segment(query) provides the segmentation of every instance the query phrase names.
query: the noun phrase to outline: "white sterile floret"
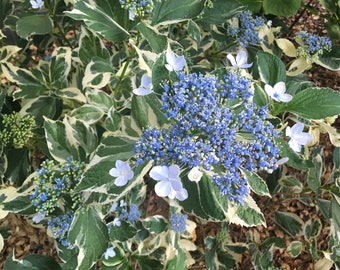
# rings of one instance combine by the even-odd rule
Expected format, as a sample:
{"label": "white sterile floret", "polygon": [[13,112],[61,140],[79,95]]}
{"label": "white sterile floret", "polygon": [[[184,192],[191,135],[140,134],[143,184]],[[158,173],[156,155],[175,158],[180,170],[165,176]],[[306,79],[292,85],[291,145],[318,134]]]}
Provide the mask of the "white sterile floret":
{"label": "white sterile floret", "polygon": [[117,160],[115,164],[117,166],[111,169],[110,168],[109,174],[114,177],[116,177],[114,184],[117,186],[122,186],[126,185],[128,181],[132,179],[134,175],[134,173],[127,162],[124,162],[120,160]]}
{"label": "white sterile floret", "polygon": [[152,93],[153,88],[152,81],[151,77],[146,74],[143,74],[141,80],[141,87],[134,89],[133,92],[135,95],[142,96],[148,95]]}
{"label": "white sterile floret", "polygon": [[231,63],[234,68],[249,68],[253,65],[251,64],[253,63],[247,64],[247,54],[245,50],[241,50],[236,56],[236,60],[235,57],[231,54],[229,53],[227,56],[228,59]]}
{"label": "white sterile floret", "polygon": [[188,194],[187,190],[183,186],[181,180],[179,176],[180,172],[180,169],[178,165],[172,165],[168,167],[166,166],[156,166],[151,169],[150,173],[150,177],[159,182],[155,186],[155,191],[158,196],[163,197],[168,197],[171,199],[177,199],[182,201],[188,198]]}
{"label": "white sterile floret", "polygon": [[110,247],[109,249],[108,247],[104,255],[105,259],[107,260],[111,257],[115,257],[116,255],[116,254],[113,247]]}
{"label": "white sterile floret", "polygon": [[298,122],[291,127],[288,126],[286,129],[286,136],[289,137],[290,137],[290,139],[288,143],[291,148],[296,152],[300,152],[301,151],[301,147],[302,145],[306,145],[311,141],[312,137],[309,133],[305,132],[303,132],[304,126],[302,123]]}
{"label": "white sterile floret", "polygon": [[179,56],[172,52],[166,52],[165,57],[166,55],[166,60],[167,64],[165,64],[165,67],[170,71],[176,71],[174,72],[180,71],[183,69],[186,64],[186,60],[185,60],[184,56]]}
{"label": "white sterile floret", "polygon": [[188,179],[191,181],[196,182],[198,183],[201,179],[203,175],[203,171],[202,173],[199,169],[199,167],[193,167],[188,174]]}
{"label": "white sterile floret", "polygon": [[265,90],[268,95],[273,99],[279,102],[288,102],[292,100],[292,96],[289,94],[285,93],[286,89],[286,86],[284,82],[278,82],[273,87],[267,84],[265,86]]}

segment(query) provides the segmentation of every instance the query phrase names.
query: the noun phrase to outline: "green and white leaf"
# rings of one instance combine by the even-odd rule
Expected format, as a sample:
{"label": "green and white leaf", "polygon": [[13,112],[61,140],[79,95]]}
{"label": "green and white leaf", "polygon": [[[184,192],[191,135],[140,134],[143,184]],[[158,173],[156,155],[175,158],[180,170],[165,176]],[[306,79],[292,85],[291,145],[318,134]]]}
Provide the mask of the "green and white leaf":
{"label": "green and white leaf", "polygon": [[82,106],[75,109],[71,112],[71,116],[83,121],[89,124],[90,125],[95,123],[101,120],[101,119],[104,115],[104,111],[96,106],[94,105],[86,104]]}
{"label": "green and white leaf", "polygon": [[152,25],[161,24],[165,25],[170,24],[177,23],[185,20],[194,18],[200,14],[204,7],[204,1],[196,0],[173,0],[171,1],[159,1],[155,2],[152,14]]}
{"label": "green and white leaf", "polygon": [[259,51],[256,56],[256,58],[257,68],[262,82],[263,82],[272,86],[274,86],[276,83],[281,81],[284,82],[286,81],[286,72],[284,64],[277,56],[265,52]]}
{"label": "green and white leaf", "polygon": [[270,193],[266,184],[264,180],[257,174],[252,172],[246,171],[242,171],[245,175],[250,188],[252,191],[259,195],[272,197],[271,196]]}
{"label": "green and white leaf", "polygon": [[17,33],[20,37],[28,40],[30,36],[35,35],[42,35],[52,33],[53,29],[53,22],[49,16],[48,15],[40,14],[33,14],[35,15],[31,15],[19,18],[19,19],[16,26]]}
{"label": "green and white leaf", "polygon": [[97,88],[101,88],[107,85],[109,82],[112,74],[116,73],[115,72],[109,60],[110,59],[104,59],[97,57],[93,57],[90,63],[86,66],[84,76],[82,80],[83,89],[84,88],[88,87]]}
{"label": "green and white leaf", "polygon": [[86,103],[86,98],[84,94],[77,88],[73,87],[69,87],[67,88],[61,89],[56,92],[56,95],[62,98],[66,99],[70,99],[78,101],[84,103]]}
{"label": "green and white leaf", "polygon": [[112,97],[105,92],[96,88],[94,89],[90,89],[86,91],[86,96],[88,103],[95,106],[100,108],[101,109],[106,112],[114,105],[114,101]]}
{"label": "green and white leaf", "polygon": [[108,230],[106,224],[105,225],[95,209],[91,207],[88,207],[85,209],[77,211],[71,224],[68,235],[68,240],[74,245],[78,247],[79,251],[77,258],[78,264],[76,270],[89,269],[93,266],[106,250],[108,245],[109,239]]}
{"label": "green and white leaf", "polygon": [[118,42],[123,40],[127,38],[129,34],[125,29],[104,11],[97,6],[93,4],[88,3],[84,1],[75,1],[74,8],[70,11],[65,12],[65,14],[72,18],[76,20],[83,20],[86,25],[93,31],[101,35],[105,38],[113,42]]}

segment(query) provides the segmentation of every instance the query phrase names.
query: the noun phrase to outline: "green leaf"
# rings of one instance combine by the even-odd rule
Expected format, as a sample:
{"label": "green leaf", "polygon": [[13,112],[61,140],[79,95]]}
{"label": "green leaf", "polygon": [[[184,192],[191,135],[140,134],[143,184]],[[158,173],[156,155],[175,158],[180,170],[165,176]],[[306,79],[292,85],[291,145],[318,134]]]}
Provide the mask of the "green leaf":
{"label": "green leaf", "polygon": [[107,116],[104,123],[105,124],[105,128],[109,131],[116,131],[120,128],[121,124],[121,117],[119,113],[115,110],[114,106],[110,108],[107,113]]}
{"label": "green leaf", "polygon": [[323,164],[324,164],[320,155],[318,154],[312,161],[314,166],[308,169],[307,176],[307,182],[308,186],[312,191],[316,192],[320,186],[321,184],[321,178],[323,174]]}
{"label": "green leaf", "polygon": [[160,109],[162,105],[156,95],[152,94],[145,96],[138,96],[134,95],[132,98],[132,105],[131,103],[132,111],[132,116],[135,120],[138,125],[141,129],[149,127],[154,127],[161,126],[168,121],[167,120],[164,115],[163,111]]}
{"label": "green leaf", "polygon": [[340,93],[332,89],[328,88],[324,88],[312,87],[303,90],[297,93],[290,102],[280,107],[278,111],[279,113],[287,111],[307,119],[322,119],[340,114]]}
{"label": "green leaf", "polygon": [[41,95],[46,91],[46,87],[43,83],[44,81],[44,77],[41,71],[34,69],[29,70],[25,69],[21,69],[8,62],[1,64],[2,70],[8,80],[15,83],[19,85],[19,91],[15,91],[13,95],[14,99],[26,98],[28,99],[37,97]]}
{"label": "green leaf", "polygon": [[279,181],[279,184],[284,187],[288,188],[292,190],[292,192],[296,193],[300,193],[302,191],[303,187],[302,183],[296,178],[292,176],[288,176],[283,178],[282,177]]}
{"label": "green leaf", "polygon": [[31,262],[33,268],[34,267],[40,270],[61,270],[61,268],[59,264],[51,257],[38,254],[32,254],[34,255],[29,255],[25,257],[24,258],[25,261],[27,261]]}
{"label": "green leaf", "polygon": [[101,88],[107,85],[110,80],[111,74],[114,74],[115,72],[110,61],[110,59],[105,59],[97,57],[93,57],[90,62],[86,67],[84,75],[82,82],[83,88],[89,87],[96,88]]}
{"label": "green leaf", "polygon": [[191,213],[203,219],[208,220],[218,220],[222,221],[226,218],[216,195],[213,190],[214,186],[212,185],[211,181],[208,176],[204,174],[201,179],[198,183],[190,181],[186,176],[182,177],[183,181],[183,186],[188,190],[189,198],[179,203],[184,208],[185,212]]}
{"label": "green leaf", "polygon": [[71,116],[83,121],[89,124],[93,124],[99,121],[104,115],[104,113],[101,108],[96,107],[98,106],[86,104],[82,106],[75,109],[71,112]]}
{"label": "green leaf", "polygon": [[149,232],[153,233],[158,234],[164,231],[168,224],[165,220],[163,216],[159,215],[156,215],[149,217],[142,220],[143,225]]}
{"label": "green leaf", "polygon": [[299,241],[292,241],[288,247],[287,248],[286,252],[291,255],[294,259],[295,258],[301,254],[302,248],[302,243]]}
{"label": "green leaf", "polygon": [[275,221],[288,233],[293,237],[293,236],[297,236],[302,235],[302,229],[304,224],[301,218],[296,215],[297,214],[292,213],[277,211],[274,214]]}
{"label": "green leaf", "polygon": [[244,204],[238,206],[236,212],[231,211],[231,213],[233,213],[231,220],[232,223],[240,224],[240,225],[249,227],[259,225],[264,225],[266,224],[264,216],[259,208],[255,202],[251,197],[248,197],[244,198]]}
{"label": "green leaf", "polygon": [[314,238],[318,237],[322,229],[322,225],[320,219],[310,219],[305,223],[304,230],[304,236],[305,236],[307,240],[312,240],[310,239]]}
{"label": "green leaf", "polygon": [[159,53],[163,52],[167,47],[167,36],[159,33],[156,28],[152,27],[153,26],[148,25],[142,21],[137,26],[138,29],[146,39],[154,52]]}
{"label": "green leaf", "polygon": [[280,155],[283,157],[288,157],[289,159],[287,162],[288,165],[296,169],[301,170],[306,170],[313,167],[314,166],[311,160],[309,160],[303,159],[303,157],[294,152],[290,147],[287,142],[281,139],[276,139],[277,146],[280,148]]}
{"label": "green leaf", "polygon": [[316,61],[316,63],[328,69],[335,71],[339,71],[340,69],[340,45],[335,44],[335,45],[332,46],[332,50],[329,52],[325,52],[321,55],[319,57],[318,61]]}
{"label": "green leaf", "polygon": [[9,149],[7,155],[7,168],[5,172],[5,177],[10,183],[15,185],[16,186],[21,186],[30,172],[30,165],[31,163],[29,154],[29,150],[26,148],[21,148],[17,149],[13,148],[14,149]]}
{"label": "green leaf", "polygon": [[272,197],[271,196],[267,186],[265,182],[260,176],[255,173],[247,171],[243,171],[243,172],[245,175],[250,188],[252,191],[259,195]]}
{"label": "green leaf", "polygon": [[27,195],[28,196],[18,196],[7,202],[4,202],[3,205],[4,205],[3,210],[12,212],[24,215],[28,215],[36,213],[36,211],[35,207],[31,204],[32,202],[33,201],[29,198],[31,197]]}
{"label": "green leaf", "polygon": [[44,123],[44,117],[46,117],[50,119],[57,119],[60,115],[62,113],[63,103],[61,99],[57,97],[51,96],[46,96],[42,95],[37,98],[27,100],[21,110],[22,113],[28,114],[34,117],[36,124],[38,127],[42,127]]}
{"label": "green leaf", "polygon": [[176,23],[185,20],[194,18],[200,14],[204,7],[204,1],[198,0],[173,0],[169,1],[155,1],[152,16],[152,25],[159,24],[167,24]]}
{"label": "green leaf", "polygon": [[78,56],[83,65],[83,66],[87,66],[87,64],[89,64],[93,57],[98,57],[104,59],[108,59],[110,58],[110,54],[108,50],[103,43],[102,39],[97,36],[96,34],[91,31],[87,30],[83,25],[81,28],[81,34],[79,40],[79,49]]}
{"label": "green leaf", "polygon": [[259,50],[256,56],[256,61],[257,67],[260,77],[263,82],[272,86],[273,86],[278,82],[282,81],[285,82],[286,80],[286,70],[283,62],[276,56],[266,52],[260,51]]}
{"label": "green leaf", "polygon": [[96,130],[92,127],[84,122],[71,117],[65,117],[63,122],[59,121],[55,121],[45,118],[44,129],[45,127],[45,134],[50,154],[57,160],[62,163],[67,157],[72,156],[77,160],[83,160],[94,151],[97,146],[97,137]]}
{"label": "green leaf", "polygon": [[227,252],[223,250],[220,246],[220,244],[216,238],[213,238],[209,236],[205,239],[205,246],[208,250],[205,255],[205,261],[207,269],[212,270],[225,270],[234,269],[236,266],[236,262],[234,258]]}
{"label": "green leaf", "polygon": [[329,11],[335,14],[336,14],[339,8],[339,5],[340,3],[336,4],[336,0],[319,0],[320,3]]}
{"label": "green leaf", "polygon": [[140,269],[141,270],[161,270],[163,269],[163,265],[161,264],[160,260],[150,258],[149,256],[133,256],[133,257],[137,262]]}
{"label": "green leaf", "polygon": [[77,258],[78,264],[77,269],[89,269],[93,266],[106,250],[108,245],[109,237],[107,227],[99,216],[95,209],[91,207],[87,207],[87,209],[81,210],[76,212],[75,216],[70,226],[68,236],[68,240],[74,245],[78,247],[79,251]]}
{"label": "green leaf", "polygon": [[242,8],[238,2],[234,0],[217,0],[213,1],[213,7],[211,8],[207,6],[204,7],[204,10],[198,21],[208,25],[215,24],[222,24],[236,15],[242,10]]}
{"label": "green leaf", "polygon": [[122,242],[134,237],[136,235],[137,231],[137,229],[131,225],[131,224],[124,221],[121,221],[121,224],[118,226],[111,226],[109,233],[110,239],[110,241],[117,241]]}
{"label": "green leaf", "polygon": [[90,89],[86,91],[86,96],[88,100],[88,103],[95,106],[100,108],[101,109],[106,112],[114,105],[114,101],[112,97],[103,91],[102,91],[98,89]]}
{"label": "green leaf", "polygon": [[300,0],[274,0],[276,1],[268,0],[264,0],[263,3],[263,7],[266,14],[270,14],[278,16],[288,16],[295,15],[301,6],[302,1]]}
{"label": "green leaf", "polygon": [[78,88],[73,87],[69,87],[67,88],[61,89],[56,92],[56,95],[59,97],[63,98],[67,100],[68,99],[75,100],[84,103],[86,103],[86,98],[83,94]]}
{"label": "green leaf", "polygon": [[113,42],[117,42],[121,41],[125,39],[129,36],[129,33],[122,27],[112,18],[101,9],[98,7],[90,4],[84,1],[76,1],[73,10],[65,12],[70,18],[77,20],[83,20],[88,27],[95,32],[101,35],[105,38]]}
{"label": "green leaf", "polygon": [[316,198],[317,204],[320,211],[327,220],[329,223],[330,221],[331,215],[330,210],[331,204],[330,200],[320,199],[322,198]]}
{"label": "green leaf", "polygon": [[191,37],[198,43],[200,43],[201,39],[201,30],[198,25],[198,24],[193,21],[194,20],[189,20],[188,23],[188,32]]}
{"label": "green leaf", "polygon": [[34,15],[26,16],[21,18],[17,21],[16,30],[17,28],[17,33],[20,37],[28,40],[29,37],[33,35],[41,35],[45,34],[52,33],[53,29],[53,22],[48,15],[42,15],[36,14]]}
{"label": "green leaf", "polygon": [[267,105],[269,103],[269,99],[267,94],[265,92],[263,88],[257,84],[254,84],[254,92],[253,101],[258,107],[262,107]]}
{"label": "green leaf", "polygon": [[246,7],[246,9],[252,11],[254,13],[259,13],[261,9],[263,4],[263,0],[238,0],[242,5]]}

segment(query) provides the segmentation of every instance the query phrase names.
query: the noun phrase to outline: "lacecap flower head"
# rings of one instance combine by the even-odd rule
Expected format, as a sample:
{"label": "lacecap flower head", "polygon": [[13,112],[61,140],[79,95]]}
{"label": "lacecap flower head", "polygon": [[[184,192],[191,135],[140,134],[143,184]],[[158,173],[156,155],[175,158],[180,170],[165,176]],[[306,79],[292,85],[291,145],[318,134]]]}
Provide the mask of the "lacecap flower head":
{"label": "lacecap flower head", "polygon": [[[141,163],[147,160],[152,160],[157,164],[181,164],[181,167],[191,170],[196,167],[212,172],[212,180],[220,189],[222,195],[228,196],[230,200],[242,203],[243,197],[248,195],[249,191],[246,180],[239,170],[251,171],[275,169],[279,150],[275,145],[274,140],[277,134],[272,124],[266,120],[268,113],[268,107],[257,108],[251,99],[253,95],[251,89],[251,81],[232,72],[227,71],[225,75],[218,76],[198,74],[194,73],[187,75],[178,72],[178,80],[171,84],[163,85],[164,92],[162,96],[163,105],[162,109],[165,115],[171,123],[169,127],[161,129],[151,128],[145,130],[135,147],[137,162]],[[174,184],[169,183],[168,171],[164,167],[156,170],[164,170],[162,178],[158,176],[149,174],[151,177],[161,182],[157,187],[159,195],[175,197],[176,191],[182,188],[178,178],[179,168],[173,174]],[[215,173],[215,167],[223,168],[224,173]],[[198,181],[199,177],[193,177],[195,170],[188,176]]]}

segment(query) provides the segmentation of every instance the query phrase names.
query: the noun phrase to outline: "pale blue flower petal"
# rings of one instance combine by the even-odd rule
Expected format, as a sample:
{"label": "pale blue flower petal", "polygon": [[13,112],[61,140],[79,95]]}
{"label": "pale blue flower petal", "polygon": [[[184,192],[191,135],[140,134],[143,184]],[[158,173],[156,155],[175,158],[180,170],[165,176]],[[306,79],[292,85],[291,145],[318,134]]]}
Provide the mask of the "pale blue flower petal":
{"label": "pale blue flower petal", "polygon": [[151,94],[153,91],[149,89],[143,88],[138,88],[136,89],[135,90],[134,88],[133,93],[138,96],[143,96]]}
{"label": "pale blue flower petal", "polygon": [[110,247],[109,249],[108,247],[104,255],[105,259],[108,260],[110,256],[111,257],[115,257],[116,255],[116,254],[113,247]]}
{"label": "pale blue flower petal", "polygon": [[156,166],[152,168],[149,174],[151,178],[152,178],[157,181],[168,181],[169,175],[169,171],[167,166]]}
{"label": "pale blue flower petal", "polygon": [[32,220],[34,223],[38,223],[44,219],[45,217],[43,214],[39,213],[35,215],[32,219]]}
{"label": "pale blue flower petal", "polygon": [[159,181],[155,186],[155,193],[160,197],[164,197],[169,196],[172,190],[170,182],[164,181]]}
{"label": "pale blue flower petal", "polygon": [[176,197],[179,201],[183,201],[187,199],[188,197],[188,193],[186,189],[184,188],[180,189],[182,190],[176,192]]}

